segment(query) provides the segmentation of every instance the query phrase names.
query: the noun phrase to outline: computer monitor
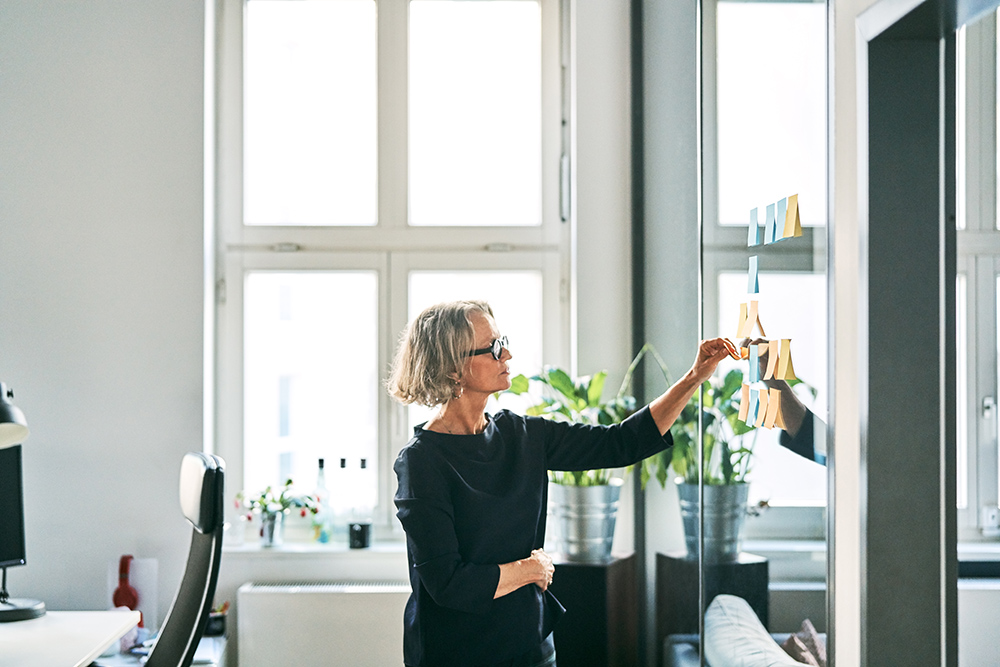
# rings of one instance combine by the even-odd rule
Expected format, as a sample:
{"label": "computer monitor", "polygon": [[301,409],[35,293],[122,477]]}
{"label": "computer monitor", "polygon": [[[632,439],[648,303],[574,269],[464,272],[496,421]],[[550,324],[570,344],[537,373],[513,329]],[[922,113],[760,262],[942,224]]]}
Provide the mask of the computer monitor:
{"label": "computer monitor", "polygon": [[6,576],[8,567],[26,564],[26,555],[22,475],[22,446],[17,445],[0,450],[0,568],[2,568],[2,584],[0,584],[0,622],[23,620],[39,617],[45,613],[45,605],[40,601],[8,597]]}

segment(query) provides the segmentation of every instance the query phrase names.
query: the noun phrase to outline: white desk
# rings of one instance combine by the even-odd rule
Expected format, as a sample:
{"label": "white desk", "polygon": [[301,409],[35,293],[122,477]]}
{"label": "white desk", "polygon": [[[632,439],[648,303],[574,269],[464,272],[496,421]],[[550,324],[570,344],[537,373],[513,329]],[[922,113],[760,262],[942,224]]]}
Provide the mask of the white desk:
{"label": "white desk", "polygon": [[40,618],[0,624],[0,667],[86,667],[110,646],[138,624],[140,617],[139,611],[110,610],[106,611],[50,611]]}

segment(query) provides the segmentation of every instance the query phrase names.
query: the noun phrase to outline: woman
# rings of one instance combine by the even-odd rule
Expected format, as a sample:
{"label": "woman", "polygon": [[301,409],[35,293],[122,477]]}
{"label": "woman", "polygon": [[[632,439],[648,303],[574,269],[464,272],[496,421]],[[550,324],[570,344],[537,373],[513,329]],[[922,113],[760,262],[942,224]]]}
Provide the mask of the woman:
{"label": "woman", "polygon": [[404,613],[404,663],[409,667],[527,667],[556,664],[551,632],[563,608],[548,590],[554,571],[551,558],[542,550],[546,519],[547,469],[579,470],[630,465],[670,446],[669,429],[696,388],[713,373],[719,361],[729,353],[720,338],[702,342],[696,362],[688,373],[656,400],[620,424],[602,428],[520,416],[503,409],[491,417],[484,412],[489,395],[510,388],[508,363],[512,356],[498,330],[489,305],[480,301],[463,301],[430,306],[410,323],[401,340],[387,388],[398,401],[440,407],[432,418],[414,429],[414,435],[394,464],[399,484],[394,504],[406,534],[412,592]]}

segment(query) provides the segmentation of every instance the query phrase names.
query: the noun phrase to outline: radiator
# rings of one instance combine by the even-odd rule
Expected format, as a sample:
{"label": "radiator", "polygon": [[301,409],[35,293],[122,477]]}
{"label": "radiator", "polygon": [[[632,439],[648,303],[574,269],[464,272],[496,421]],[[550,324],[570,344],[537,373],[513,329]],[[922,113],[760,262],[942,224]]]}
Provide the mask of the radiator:
{"label": "radiator", "polygon": [[343,583],[266,584],[249,582],[238,589],[236,614],[238,619],[237,653],[240,667],[324,667],[341,665],[345,667],[385,667],[402,665],[402,631],[404,606],[410,591],[409,583],[391,582],[347,582]]}

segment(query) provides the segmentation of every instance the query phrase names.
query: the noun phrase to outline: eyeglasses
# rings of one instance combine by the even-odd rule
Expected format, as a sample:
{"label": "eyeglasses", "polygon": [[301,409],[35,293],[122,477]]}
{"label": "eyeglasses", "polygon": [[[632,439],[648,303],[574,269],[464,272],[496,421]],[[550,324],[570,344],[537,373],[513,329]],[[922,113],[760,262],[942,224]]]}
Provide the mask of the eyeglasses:
{"label": "eyeglasses", "polygon": [[506,336],[501,336],[500,338],[494,339],[488,347],[477,349],[467,353],[466,356],[476,356],[490,353],[494,359],[499,361],[501,357],[503,349],[508,349],[508,340]]}

